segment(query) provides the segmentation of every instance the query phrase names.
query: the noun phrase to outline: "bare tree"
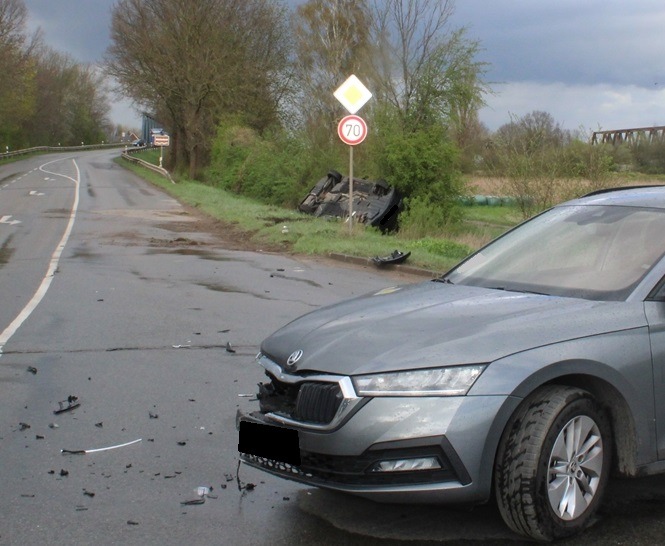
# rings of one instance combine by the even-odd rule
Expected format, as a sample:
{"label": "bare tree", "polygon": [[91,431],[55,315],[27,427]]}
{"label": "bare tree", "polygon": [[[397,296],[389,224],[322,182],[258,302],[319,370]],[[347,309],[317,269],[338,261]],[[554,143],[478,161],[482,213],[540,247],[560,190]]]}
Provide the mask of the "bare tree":
{"label": "bare tree", "polygon": [[296,72],[301,91],[299,100],[310,127],[320,127],[329,135],[334,134],[335,121],[339,117],[340,107],[332,92],[351,74],[361,75],[366,71],[366,63],[371,46],[371,17],[366,0],[310,0],[298,6],[292,19],[296,56]]}
{"label": "bare tree", "polygon": [[482,79],[487,66],[475,58],[480,50],[479,42],[467,39],[465,28],[451,29],[451,20],[454,10],[454,0],[373,0],[375,41],[378,45],[373,60],[373,78],[379,99],[387,102],[396,110],[406,126],[416,127],[443,120],[450,122],[466,123],[473,120],[473,114],[482,104],[482,93],[488,89]]}
{"label": "bare tree", "polygon": [[251,124],[261,130],[277,120],[280,72],[287,58],[284,36],[284,12],[268,0],[121,0],[113,10],[111,33],[112,43],[107,52],[107,71],[119,84],[121,91],[142,107],[158,115],[171,130],[175,149],[175,166],[187,166],[190,177],[195,177],[207,157],[209,145],[221,116],[230,113],[241,114]]}
{"label": "bare tree", "polygon": [[39,48],[35,53],[33,60],[34,88],[34,108],[28,120],[24,123],[23,128],[32,145],[68,145],[99,142],[104,139],[109,125],[107,117],[110,108],[103,75],[99,70],[92,66],[78,63],[67,55],[48,48]]}
{"label": "bare tree", "polygon": [[28,40],[25,33],[25,25],[27,13],[23,0],[0,0],[0,138],[4,138],[6,145],[20,145],[24,139],[20,129],[22,124],[32,111],[33,99],[33,85],[30,61],[32,49],[38,40],[38,34],[34,36],[32,41]]}

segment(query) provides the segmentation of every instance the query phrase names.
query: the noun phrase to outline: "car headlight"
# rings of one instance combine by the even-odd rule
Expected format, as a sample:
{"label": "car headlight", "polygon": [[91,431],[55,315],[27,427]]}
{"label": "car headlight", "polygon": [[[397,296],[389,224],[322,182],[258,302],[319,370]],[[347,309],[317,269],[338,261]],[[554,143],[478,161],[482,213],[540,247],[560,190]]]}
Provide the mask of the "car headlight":
{"label": "car headlight", "polygon": [[352,378],[355,390],[359,396],[456,396],[465,395],[487,366],[483,365],[458,366],[419,370],[357,376]]}

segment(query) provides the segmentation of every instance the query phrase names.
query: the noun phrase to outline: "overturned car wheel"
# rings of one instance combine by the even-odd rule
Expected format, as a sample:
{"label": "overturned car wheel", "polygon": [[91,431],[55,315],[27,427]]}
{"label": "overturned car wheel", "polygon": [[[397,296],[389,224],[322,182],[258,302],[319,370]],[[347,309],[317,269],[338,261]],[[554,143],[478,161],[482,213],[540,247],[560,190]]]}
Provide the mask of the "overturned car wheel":
{"label": "overturned car wheel", "polygon": [[509,422],[500,443],[495,466],[495,490],[499,509],[504,520],[514,531],[538,540],[551,540],[576,534],[589,525],[600,503],[609,476],[611,447],[609,424],[605,415],[590,393],[574,387],[549,386],[536,391],[526,399]]}

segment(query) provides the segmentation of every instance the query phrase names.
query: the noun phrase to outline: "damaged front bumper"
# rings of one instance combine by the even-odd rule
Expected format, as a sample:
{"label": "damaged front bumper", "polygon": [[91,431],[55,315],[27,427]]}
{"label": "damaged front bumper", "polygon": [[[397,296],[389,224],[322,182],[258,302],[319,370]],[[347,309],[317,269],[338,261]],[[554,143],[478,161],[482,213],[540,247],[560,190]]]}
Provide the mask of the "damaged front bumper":
{"label": "damaged front bumper", "polygon": [[342,416],[336,427],[322,430],[320,425],[280,418],[269,412],[238,413],[236,421],[240,434],[240,458],[245,464],[284,478],[310,485],[350,493],[383,502],[483,503],[490,498],[492,463],[499,435],[492,432],[494,419],[506,401],[506,397],[445,397],[363,398]]}

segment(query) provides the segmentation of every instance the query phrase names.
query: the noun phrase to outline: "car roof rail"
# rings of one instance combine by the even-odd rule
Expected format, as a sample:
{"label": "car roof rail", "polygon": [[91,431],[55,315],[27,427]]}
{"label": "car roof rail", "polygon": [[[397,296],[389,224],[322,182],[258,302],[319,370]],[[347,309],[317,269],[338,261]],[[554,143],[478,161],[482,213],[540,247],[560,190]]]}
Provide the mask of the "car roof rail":
{"label": "car roof rail", "polygon": [[593,191],[582,196],[580,196],[584,198],[599,195],[616,191],[630,190],[648,188],[661,187],[665,187],[665,185],[661,184],[650,184],[648,185],[622,186],[618,187],[606,188]]}

